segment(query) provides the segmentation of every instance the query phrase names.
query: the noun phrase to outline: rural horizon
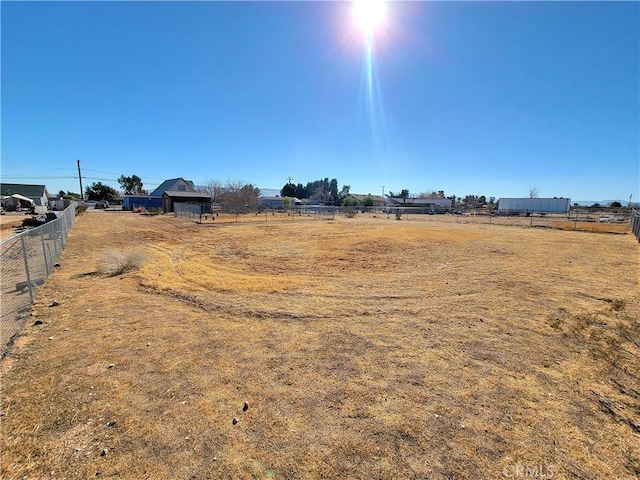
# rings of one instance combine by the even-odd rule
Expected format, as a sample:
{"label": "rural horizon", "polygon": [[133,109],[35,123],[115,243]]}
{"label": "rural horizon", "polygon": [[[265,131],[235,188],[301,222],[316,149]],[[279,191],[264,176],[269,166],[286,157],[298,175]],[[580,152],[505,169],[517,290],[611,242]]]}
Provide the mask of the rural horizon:
{"label": "rural horizon", "polygon": [[[623,207],[630,206],[635,208],[640,206],[640,201],[634,199],[633,194],[616,198],[584,199],[575,199],[569,195],[561,194],[546,195],[537,185],[531,185],[520,195],[511,196],[506,198],[528,198],[534,193],[536,197],[545,198],[571,198],[571,205],[590,206],[596,204],[606,206],[613,202],[619,202]],[[213,182],[221,184],[232,182],[240,182],[252,185],[266,193],[266,197],[280,195],[281,190],[290,182],[296,185],[310,183],[310,179],[303,182],[297,182],[291,177],[284,177],[285,181],[281,187],[264,187],[259,184],[234,177],[230,179],[220,179],[212,178],[199,182],[193,181],[196,188],[202,188]],[[117,191],[120,195],[124,195],[122,185],[119,184],[117,179],[93,176],[97,174],[110,173],[117,176],[116,172],[108,172],[82,168],[82,172],[89,172],[89,175],[83,175],[82,178],[85,182],[84,191],[97,183],[109,186]],[[403,190],[408,182],[399,184],[401,188],[394,189],[386,185],[381,185],[379,192],[350,190],[351,194],[368,195],[381,195],[389,196],[390,192],[397,194]],[[454,194],[438,189],[424,189],[416,192],[407,189],[410,198],[426,197],[444,191],[444,198],[451,198]],[[43,183],[52,195],[62,191],[78,195],[79,183],[75,187],[69,187],[69,182],[61,183],[57,180],[50,185],[64,185],[70,188],[49,188],[48,183]],[[147,182],[134,172],[129,176],[137,176],[141,181],[143,191],[150,192],[163,182],[155,176],[156,182]],[[487,199],[494,198],[496,202],[502,197],[491,194],[465,192],[463,195],[458,194],[454,197],[463,199],[467,196],[485,197]],[[32,181],[16,182],[11,177],[11,181],[5,183],[19,183],[32,184]],[[179,176],[173,177],[166,177],[165,180],[171,178],[183,178],[189,181],[194,180]],[[352,183],[344,182],[341,187],[346,186],[350,187]],[[79,177],[67,177],[79,182]],[[327,179],[338,180],[334,177],[323,177]],[[44,181],[49,177],[42,177]],[[87,180],[93,181],[89,185]],[[120,175],[125,176],[122,172]]]}

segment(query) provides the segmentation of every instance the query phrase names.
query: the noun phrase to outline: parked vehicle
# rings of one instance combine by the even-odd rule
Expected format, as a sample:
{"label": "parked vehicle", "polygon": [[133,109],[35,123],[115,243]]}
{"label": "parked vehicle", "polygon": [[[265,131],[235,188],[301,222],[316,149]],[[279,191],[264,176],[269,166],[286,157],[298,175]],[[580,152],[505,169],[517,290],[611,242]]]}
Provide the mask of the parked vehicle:
{"label": "parked vehicle", "polygon": [[608,215],[603,215],[599,217],[599,222],[602,223],[623,223],[624,221],[624,217],[620,216],[616,216],[611,214],[606,214]]}

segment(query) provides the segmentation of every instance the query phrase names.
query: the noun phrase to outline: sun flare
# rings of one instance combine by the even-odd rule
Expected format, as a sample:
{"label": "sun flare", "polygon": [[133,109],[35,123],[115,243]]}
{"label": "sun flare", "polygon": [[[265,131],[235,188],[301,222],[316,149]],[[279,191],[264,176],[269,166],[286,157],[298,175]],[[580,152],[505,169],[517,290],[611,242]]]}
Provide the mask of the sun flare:
{"label": "sun flare", "polygon": [[365,34],[370,35],[384,23],[387,14],[386,7],[386,2],[382,0],[354,0],[353,13],[356,24]]}

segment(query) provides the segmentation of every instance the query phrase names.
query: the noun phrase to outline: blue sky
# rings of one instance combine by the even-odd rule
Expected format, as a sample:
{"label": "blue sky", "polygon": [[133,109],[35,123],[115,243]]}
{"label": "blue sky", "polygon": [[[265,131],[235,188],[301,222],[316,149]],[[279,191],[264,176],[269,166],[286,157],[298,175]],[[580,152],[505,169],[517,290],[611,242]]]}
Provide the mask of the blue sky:
{"label": "blue sky", "polygon": [[99,180],[118,188],[117,176],[138,174],[149,189],[166,179],[180,176],[201,184],[210,179],[241,179],[263,188],[281,188],[291,176],[295,184],[330,177],[357,193],[377,193],[407,189],[413,194],[435,190],[460,196],[472,194],[500,197],[524,197],[534,185],[542,196],[565,196],[575,200],[640,199],[640,2],[390,2],[385,23],[376,31],[372,51],[372,92],[368,90],[365,35],[355,27],[349,2],[1,2],[2,182],[45,183],[50,191],[79,190],[75,160],[80,159],[86,184]]}

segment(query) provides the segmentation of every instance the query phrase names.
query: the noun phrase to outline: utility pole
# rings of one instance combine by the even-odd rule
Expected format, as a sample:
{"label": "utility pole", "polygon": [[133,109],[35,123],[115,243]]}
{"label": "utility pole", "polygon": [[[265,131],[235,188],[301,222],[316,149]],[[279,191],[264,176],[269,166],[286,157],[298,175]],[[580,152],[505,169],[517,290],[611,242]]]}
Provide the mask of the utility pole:
{"label": "utility pole", "polygon": [[632,194],[630,194],[629,199],[628,208],[631,208],[631,204]]}
{"label": "utility pole", "polygon": [[82,201],[84,201],[84,196],[83,189],[81,172],[80,165],[80,161],[78,158],[77,163],[78,173],[79,177],[80,189],[80,196]]}
{"label": "utility pole", "polygon": [[385,186],[382,186],[382,197],[384,197],[384,194]]}
{"label": "utility pole", "polygon": [[292,177],[287,177],[288,183],[289,185],[292,181]]}

